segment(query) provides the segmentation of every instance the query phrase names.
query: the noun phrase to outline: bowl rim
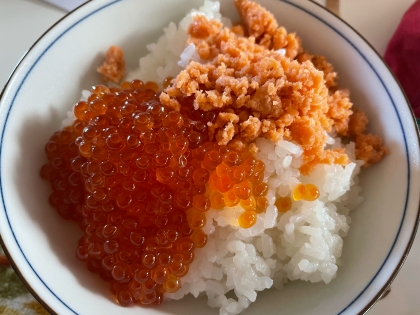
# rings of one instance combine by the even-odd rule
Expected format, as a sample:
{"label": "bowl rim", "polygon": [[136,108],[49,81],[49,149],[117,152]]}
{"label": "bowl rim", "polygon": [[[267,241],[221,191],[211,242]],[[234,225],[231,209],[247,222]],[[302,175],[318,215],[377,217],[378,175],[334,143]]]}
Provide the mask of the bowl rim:
{"label": "bowl rim", "polygon": [[[38,43],[58,25],[64,20],[68,18],[77,11],[86,6],[89,3],[94,1],[92,0],[88,0],[69,12],[59,19],[48,28],[28,49],[22,56],[17,63],[8,78],[0,94],[0,105],[6,90],[9,85],[12,78],[17,71],[19,67],[25,60],[31,51],[36,47]],[[50,314],[55,315],[60,315],[54,311],[50,305],[45,302],[26,279],[11,255],[9,252],[0,232],[0,244],[8,260],[14,271],[19,278],[31,294]],[[0,141],[0,152],[3,144],[2,138]],[[67,308],[69,307],[64,303],[57,297]],[[3,192],[0,193],[2,200],[3,198]],[[1,178],[0,180],[0,191],[1,189]],[[18,244],[20,251],[21,250],[19,244]],[[6,124],[7,117],[5,122]]]}
{"label": "bowl rim", "polygon": [[[420,122],[415,116],[409,100],[398,79],[384,59],[370,43],[367,39],[348,23],[339,16],[335,14],[314,0],[309,0],[309,2],[322,9],[326,13],[331,16],[353,32],[367,45],[385,67],[391,75],[406,102],[414,124],[417,138],[417,144],[420,149],[420,125],[416,122]],[[389,289],[405,262],[411,249],[420,224],[420,201],[419,199],[417,209],[416,220],[410,237],[402,256],[389,278],[375,296],[366,305],[357,315],[365,314],[380,300],[387,295]],[[83,8],[94,0],[88,0],[79,6],[67,13],[48,28],[30,47],[23,55],[20,59],[7,79],[6,83],[0,93],[0,105],[7,88],[21,64],[25,61],[27,57],[40,41],[64,20],[68,19],[71,15]],[[11,255],[0,233],[0,244],[13,269],[27,289],[42,306],[50,313],[54,315],[60,315],[54,311],[50,305],[45,302],[26,279]],[[355,48],[358,53],[370,64],[366,58],[350,40],[332,25],[317,15],[293,2],[293,0],[276,0],[293,6],[298,9],[303,11],[325,24]],[[379,269],[371,280],[361,292],[344,308],[336,315],[340,315],[356,302],[376,278],[387,261],[399,235],[404,218],[403,219],[391,249]],[[63,305],[75,314],[77,314],[53,292],[49,290]],[[115,0],[100,8],[102,8],[123,0]],[[371,64],[372,68],[384,86],[383,81]],[[0,178],[0,186],[2,202],[4,203]],[[0,154],[3,143],[3,138],[0,141]],[[45,285],[43,281],[34,270],[33,270],[41,282]],[[95,10],[83,18],[84,19],[98,10]],[[8,114],[7,112],[3,132],[6,124]],[[23,253],[18,243],[19,250]],[[33,269],[31,265],[28,260],[29,266]]]}
{"label": "bowl rim", "polygon": [[[410,239],[401,258],[387,282],[383,286],[371,300],[357,315],[364,315],[379,301],[387,296],[390,291],[391,285],[402,268],[408,256],[415,239],[420,223],[420,199],[418,202],[416,219]],[[400,82],[390,67],[382,56],[364,36],[352,26],[339,16],[330,11],[325,7],[313,0],[308,0],[311,2],[327,11],[340,21],[343,23],[364,41],[372,51],[379,59],[389,72],[396,83],[406,102],[410,113],[413,120],[416,132],[418,146],[420,147],[420,119],[417,119],[414,113],[412,106]],[[345,308],[337,315],[340,315],[356,301],[370,285],[372,281],[374,281],[389,257],[389,254],[378,271],[362,292]],[[294,5],[291,0],[283,0],[290,4]],[[305,12],[317,18],[317,17],[307,11]],[[340,32],[332,27],[338,34]],[[343,38],[347,40],[346,36],[342,36]],[[352,46],[354,45],[348,41]],[[301,9],[305,11],[305,9],[300,8]]]}

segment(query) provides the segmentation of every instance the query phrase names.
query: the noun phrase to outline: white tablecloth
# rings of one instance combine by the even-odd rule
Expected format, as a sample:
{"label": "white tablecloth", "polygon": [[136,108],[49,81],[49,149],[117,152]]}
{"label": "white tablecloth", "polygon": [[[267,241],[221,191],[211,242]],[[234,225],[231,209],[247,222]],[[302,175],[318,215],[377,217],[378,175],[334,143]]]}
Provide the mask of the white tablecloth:
{"label": "white tablecloth", "polygon": [[[66,13],[62,10],[40,0],[0,0],[0,41],[1,45],[0,60],[0,90],[6,82],[8,77],[23,54],[46,30]],[[386,45],[396,28],[401,17],[414,0],[340,0],[340,16],[352,26],[373,45],[376,50],[381,54],[385,51]],[[420,265],[420,241],[418,236],[406,262],[392,286],[392,291],[386,298],[375,305],[368,315],[420,315],[420,298],[419,294],[420,274],[417,269]],[[327,0],[316,0],[322,4]]]}

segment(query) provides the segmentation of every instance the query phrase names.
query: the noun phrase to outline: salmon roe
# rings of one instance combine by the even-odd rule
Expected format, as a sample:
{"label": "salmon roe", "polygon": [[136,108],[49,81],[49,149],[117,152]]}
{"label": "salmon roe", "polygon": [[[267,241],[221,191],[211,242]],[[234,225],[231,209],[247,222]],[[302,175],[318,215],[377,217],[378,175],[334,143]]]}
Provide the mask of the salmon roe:
{"label": "salmon roe", "polygon": [[181,278],[188,273],[189,265],[194,261],[194,249],[206,246],[207,236],[202,229],[206,223],[205,211],[241,204],[247,210],[238,220],[239,225],[245,228],[254,225],[258,214],[264,211],[268,204],[265,198],[268,189],[262,184],[264,164],[247,153],[240,153],[209,141],[206,123],[215,119],[216,113],[197,111],[173,111],[160,103],[156,83],[135,80],[122,83],[120,88],[93,87],[89,98],[76,104],[74,108],[76,119],[72,125],[54,134],[45,147],[48,161],[41,169],[41,176],[50,182],[53,190],[48,202],[65,218],[78,221],[85,234],[79,241],[75,257],[87,264],[88,269],[111,283],[111,289],[120,305],[127,306],[137,302],[143,305],[159,305],[162,301],[164,292],[176,292],[181,286]]}
{"label": "salmon roe", "polygon": [[293,190],[293,199],[297,201],[299,200],[312,201],[317,200],[320,194],[320,193],[316,185],[310,184],[298,184]]}
{"label": "salmon roe", "polygon": [[222,146],[218,151],[213,150],[207,153],[202,163],[203,167],[209,170],[210,175],[208,184],[211,191],[209,198],[210,198],[212,208],[217,209],[222,209],[226,206],[233,207],[239,204],[247,212],[252,211],[256,215],[247,223],[243,220],[244,216],[249,217],[249,214],[245,214],[237,220],[240,227],[247,228],[253,226],[256,222],[257,217],[256,214],[264,212],[268,206],[268,202],[265,197],[268,192],[268,185],[263,183],[265,166],[263,162],[254,158],[253,156],[246,152],[237,152]]}
{"label": "salmon roe", "polygon": [[291,199],[288,197],[278,197],[275,203],[276,208],[277,206],[278,211],[283,213],[286,212],[291,209],[292,203]]}

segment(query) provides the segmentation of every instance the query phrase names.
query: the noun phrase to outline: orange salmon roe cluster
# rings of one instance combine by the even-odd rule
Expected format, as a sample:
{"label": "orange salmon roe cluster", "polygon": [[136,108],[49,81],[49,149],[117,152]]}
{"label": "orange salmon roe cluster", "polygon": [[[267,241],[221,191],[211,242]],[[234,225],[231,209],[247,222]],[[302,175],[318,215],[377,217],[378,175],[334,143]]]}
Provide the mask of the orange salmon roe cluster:
{"label": "orange salmon roe cluster", "polygon": [[279,212],[284,213],[290,210],[292,206],[292,199],[296,201],[302,200],[309,201],[313,201],[319,198],[320,193],[316,185],[310,184],[303,184],[299,183],[301,184],[296,185],[292,191],[292,198],[285,196],[287,197],[278,197],[275,202],[275,206],[276,206]]}
{"label": "orange salmon roe cluster", "polygon": [[297,201],[299,200],[312,201],[317,200],[320,194],[320,193],[316,185],[310,184],[298,184],[293,190],[292,195],[293,193],[293,199]]}
{"label": "orange salmon roe cluster", "polygon": [[[224,154],[222,159],[219,159],[219,163],[210,175],[208,184],[211,192],[209,196],[213,209],[223,209],[225,206],[232,207],[239,205],[246,211],[238,218],[238,223],[241,227],[246,228],[253,226],[256,222],[257,214],[265,211],[268,205],[268,201],[265,197],[268,191],[268,185],[263,182],[264,176],[265,164],[261,161],[256,159],[247,153],[239,153],[235,151],[229,151]],[[227,147],[221,147],[221,152],[229,150]]]}
{"label": "orange salmon roe cluster", "polygon": [[206,246],[207,236],[202,229],[206,223],[205,212],[212,207],[216,209],[241,204],[254,219],[239,225],[248,227],[255,223],[256,214],[265,210],[268,203],[264,197],[269,187],[262,182],[265,165],[247,153],[239,153],[227,147],[208,141],[207,123],[215,119],[215,113],[175,111],[160,103],[156,83],[136,80],[130,83],[124,82],[120,88],[94,87],[87,101],[81,101],[74,108],[76,119],[73,125],[53,134],[45,149],[49,162],[41,168],[41,176],[52,183],[53,192],[50,197],[50,203],[64,218],[78,221],[85,234],[79,241],[76,257],[87,264],[89,270],[99,274],[106,280],[111,282],[111,290],[121,305],[128,306],[134,303],[145,305],[160,305],[164,292],[176,292],[181,285],[181,277],[186,275],[194,258],[194,249]]}
{"label": "orange salmon roe cluster", "polygon": [[291,209],[292,203],[291,198],[287,197],[278,197],[275,203],[276,207],[277,207],[278,211],[284,213]]}

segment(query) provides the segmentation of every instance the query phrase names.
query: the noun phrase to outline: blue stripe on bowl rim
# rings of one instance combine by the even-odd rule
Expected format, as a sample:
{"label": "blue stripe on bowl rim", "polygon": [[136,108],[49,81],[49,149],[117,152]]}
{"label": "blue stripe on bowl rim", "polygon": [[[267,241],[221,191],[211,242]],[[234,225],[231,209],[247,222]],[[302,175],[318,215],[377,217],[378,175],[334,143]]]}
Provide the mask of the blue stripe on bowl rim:
{"label": "blue stripe on bowl rim", "polygon": [[[403,225],[407,210],[407,206],[409,198],[410,192],[410,178],[411,180],[410,165],[409,154],[406,136],[399,113],[397,109],[394,101],[390,93],[381,77],[373,66],[369,61],[365,55],[357,48],[355,44],[343,34],[341,32],[318,16],[304,8],[301,7],[295,3],[289,2],[292,0],[280,0],[305,12],[318,20],[329,27],[349,44],[351,45],[353,49],[357,51],[360,56],[362,57],[372,70],[380,81],[387,93],[389,98],[391,101],[403,134],[405,150],[406,150],[407,174],[407,189],[403,215],[396,235],[393,243],[384,261],[378,270],[373,277],[362,291],[358,294],[354,300],[341,311],[336,315],[341,315],[357,301],[370,286],[376,278],[383,268],[388,260],[393,250],[398,239]],[[341,23],[342,22],[354,32],[361,37],[355,30],[346,23],[340,19]],[[372,306],[377,301],[371,301]],[[369,45],[371,49],[375,51],[372,46]],[[361,38],[367,43],[363,37]]]}
{"label": "blue stripe on bowl rim", "polygon": [[[358,300],[369,287],[376,278],[388,260],[389,257],[394,248],[400,234],[403,223],[406,215],[410,189],[410,164],[408,147],[406,137],[399,113],[396,107],[393,99],[384,82],[376,70],[365,56],[344,34],[317,15],[289,0],[278,0],[305,12],[330,28],[352,46],[371,68],[378,78],[386,91],[393,106],[403,134],[406,153],[406,157],[408,169],[407,178],[407,189],[406,198],[403,215],[401,221],[398,231],[391,248],[380,268],[368,284],[352,302],[336,315],[342,314]],[[0,169],[1,169],[3,142],[4,134],[6,129],[9,116],[17,96],[22,86],[36,65],[45,54],[54,44],[74,27],[82,22],[89,17],[110,6],[124,0],[116,0],[97,9],[83,17],[65,30],[52,41],[36,60],[22,80],[17,90],[7,111],[5,122],[2,131],[0,142]],[[75,311],[54,293],[43,280],[32,266],[22,249],[16,237],[10,222],[5,203],[3,193],[2,179],[0,173],[0,189],[1,199],[7,220],[9,226],[16,243],[21,253],[36,276],[52,295],[74,314],[79,315]],[[357,34],[355,30],[341,19],[339,20]],[[13,73],[0,96],[0,101],[6,88],[9,82],[14,73]],[[66,15],[53,26],[55,26],[69,15]],[[30,51],[30,49],[25,56],[19,61],[22,62]],[[46,35],[51,29],[49,29],[40,39]],[[417,119],[417,122],[420,126],[420,119]],[[13,72],[17,71],[19,64]],[[50,307],[47,303],[46,305],[50,310]]]}

